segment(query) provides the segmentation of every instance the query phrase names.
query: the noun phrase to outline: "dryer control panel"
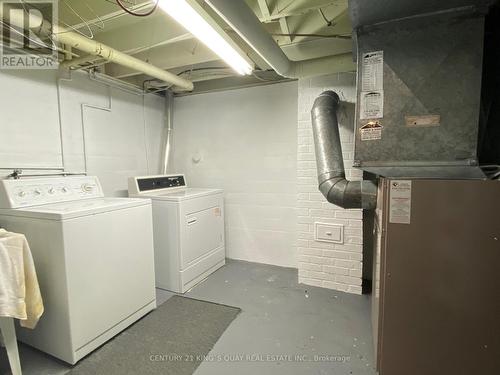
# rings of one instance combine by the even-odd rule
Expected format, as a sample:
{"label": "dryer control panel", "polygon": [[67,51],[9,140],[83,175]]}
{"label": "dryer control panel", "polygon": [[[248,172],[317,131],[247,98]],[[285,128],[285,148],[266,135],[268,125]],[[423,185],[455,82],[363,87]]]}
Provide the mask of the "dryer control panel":
{"label": "dryer control panel", "polygon": [[183,189],[187,187],[185,176],[181,174],[176,175],[161,175],[155,176],[133,177],[129,179],[129,195],[132,196],[154,191],[170,191]]}
{"label": "dryer control panel", "polygon": [[0,208],[17,208],[54,203],[71,201],[92,198],[98,198],[104,196],[101,186],[97,177],[93,176],[69,176],[67,177],[35,178],[0,180]]}

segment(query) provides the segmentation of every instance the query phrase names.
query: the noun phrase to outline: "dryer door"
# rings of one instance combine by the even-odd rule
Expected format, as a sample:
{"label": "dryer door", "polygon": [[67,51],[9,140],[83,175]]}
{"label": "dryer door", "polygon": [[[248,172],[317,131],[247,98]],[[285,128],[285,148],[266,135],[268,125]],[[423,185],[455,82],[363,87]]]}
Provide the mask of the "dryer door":
{"label": "dryer door", "polygon": [[181,269],[183,270],[222,247],[224,246],[224,224],[223,201],[222,194],[207,196],[181,202],[181,218]]}

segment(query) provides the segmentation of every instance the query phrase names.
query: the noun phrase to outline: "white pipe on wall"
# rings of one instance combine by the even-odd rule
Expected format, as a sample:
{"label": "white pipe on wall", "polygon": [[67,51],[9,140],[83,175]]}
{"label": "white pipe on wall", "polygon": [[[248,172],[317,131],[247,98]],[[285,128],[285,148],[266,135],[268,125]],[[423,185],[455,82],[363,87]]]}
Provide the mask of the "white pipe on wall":
{"label": "white pipe on wall", "polygon": [[172,126],[173,120],[173,94],[169,89],[166,93],[166,97],[165,130],[165,135],[163,149],[163,156],[161,174],[167,174],[169,170],[172,145]]}
{"label": "white pipe on wall", "polygon": [[[143,61],[112,48],[95,40],[90,39],[61,26],[54,24],[52,27],[52,33],[56,37],[58,42],[62,43],[67,47],[75,48],[95,56],[101,57],[109,61],[129,68],[166,82],[181,90],[189,91],[193,90],[193,83],[190,81]],[[34,31],[39,35],[48,35],[50,28],[50,23],[42,18],[33,13],[29,13],[29,25],[40,25]],[[21,29],[24,28],[26,14],[19,12],[10,12],[9,17],[10,24]],[[0,7],[0,19],[4,20],[3,7]]]}

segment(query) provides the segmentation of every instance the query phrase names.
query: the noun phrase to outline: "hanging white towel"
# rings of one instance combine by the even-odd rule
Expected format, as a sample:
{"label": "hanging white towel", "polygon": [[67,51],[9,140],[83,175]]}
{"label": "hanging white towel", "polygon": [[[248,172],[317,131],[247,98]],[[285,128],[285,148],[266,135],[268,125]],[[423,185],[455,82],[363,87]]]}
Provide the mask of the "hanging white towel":
{"label": "hanging white towel", "polygon": [[0,317],[10,317],[20,319],[21,326],[33,329],[36,325],[44,310],[34,263],[28,243],[24,235],[10,232],[0,228]]}

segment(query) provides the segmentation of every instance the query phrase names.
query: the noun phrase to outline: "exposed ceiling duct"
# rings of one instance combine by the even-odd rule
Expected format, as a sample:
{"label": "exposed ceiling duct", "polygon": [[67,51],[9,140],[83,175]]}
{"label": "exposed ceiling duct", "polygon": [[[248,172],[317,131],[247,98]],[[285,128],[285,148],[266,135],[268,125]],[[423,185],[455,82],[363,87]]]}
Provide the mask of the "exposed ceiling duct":
{"label": "exposed ceiling duct", "polygon": [[[56,37],[58,42],[87,53],[91,55],[100,57],[104,59],[140,72],[163,81],[179,90],[189,91],[193,90],[193,83],[190,81],[136,58],[119,51],[95,40],[90,39],[68,29],[56,24],[52,25],[47,21],[38,16],[34,12],[29,12],[29,25],[41,25],[33,30],[36,34],[43,36],[49,36],[52,26],[52,34]],[[23,30],[25,23],[25,15],[20,12],[10,12],[9,17],[9,24]],[[0,7],[0,18],[3,19],[3,7]]]}
{"label": "exposed ceiling duct", "polygon": [[377,184],[373,181],[368,180],[358,181],[350,181],[345,178],[344,164],[337,116],[337,112],[340,102],[339,96],[334,91],[325,91],[316,99],[311,111],[313,134],[315,146],[319,187],[321,192],[329,202],[343,208],[352,208],[375,209],[377,198]]}
{"label": "exposed ceiling duct", "polygon": [[279,74],[284,77],[294,79],[340,72],[351,71],[355,71],[355,66],[353,62],[351,53],[317,58],[301,61],[290,61],[272,37],[264,28],[256,15],[243,0],[205,0],[224,21],[264,60]]}

